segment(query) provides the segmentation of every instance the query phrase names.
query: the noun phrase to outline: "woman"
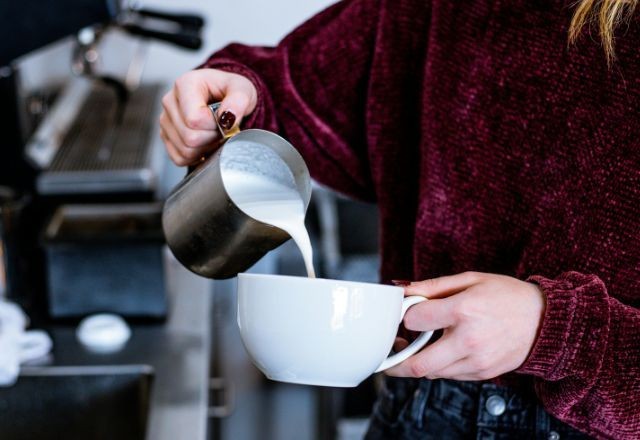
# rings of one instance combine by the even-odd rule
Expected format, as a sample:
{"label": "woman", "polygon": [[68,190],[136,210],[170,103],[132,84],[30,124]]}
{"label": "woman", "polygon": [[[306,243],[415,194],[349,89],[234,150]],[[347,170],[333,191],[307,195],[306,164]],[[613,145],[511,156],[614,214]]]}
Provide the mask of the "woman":
{"label": "woman", "polygon": [[[640,104],[640,25],[635,17],[616,30],[615,21],[630,12],[635,0],[581,1],[540,0],[535,2],[386,0],[344,0],[312,18],[272,49],[233,44],[213,55],[200,69],[183,75],[165,97],[160,129],[170,155],[178,165],[190,165],[215,148],[219,139],[206,103],[222,99],[221,122],[227,129],[241,124],[280,132],[302,151],[315,179],[352,196],[378,202],[381,218],[382,282],[400,279],[423,280],[406,286],[406,292],[433,299],[411,309],[404,321],[409,330],[445,329],[441,338],[387,373],[389,377],[373,412],[368,438],[531,438],[640,438]],[[571,24],[575,44],[567,44]],[[600,42],[593,31],[600,24]]]}

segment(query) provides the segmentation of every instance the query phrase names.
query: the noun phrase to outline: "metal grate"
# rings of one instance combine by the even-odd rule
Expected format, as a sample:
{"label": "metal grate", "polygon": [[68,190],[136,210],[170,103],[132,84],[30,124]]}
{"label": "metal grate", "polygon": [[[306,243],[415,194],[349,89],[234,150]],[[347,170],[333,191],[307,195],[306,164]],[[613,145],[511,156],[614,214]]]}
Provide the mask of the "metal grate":
{"label": "metal grate", "polygon": [[129,170],[145,168],[150,146],[150,133],[155,124],[154,109],[160,89],[158,84],[142,86],[131,94],[122,114],[120,124],[118,124],[118,107],[116,95],[111,89],[105,86],[96,86],[90,94],[57,153],[49,169],[50,172]]}

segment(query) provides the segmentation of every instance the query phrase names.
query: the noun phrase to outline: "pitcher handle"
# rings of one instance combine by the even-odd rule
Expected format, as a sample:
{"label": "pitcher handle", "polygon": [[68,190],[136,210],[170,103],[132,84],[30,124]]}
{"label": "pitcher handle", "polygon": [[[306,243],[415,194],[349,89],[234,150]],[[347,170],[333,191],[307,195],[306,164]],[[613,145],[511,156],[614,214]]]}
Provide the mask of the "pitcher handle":
{"label": "pitcher handle", "polygon": [[217,102],[207,105],[212,114],[213,118],[216,123],[218,130],[221,134],[223,138],[223,142],[239,133],[240,132],[239,125],[240,124],[236,125],[229,130],[225,130],[221,125],[217,113],[220,106],[222,102]]}
{"label": "pitcher handle", "polygon": [[[218,130],[222,136],[221,145],[225,142],[230,138],[241,132],[240,131],[239,126],[235,126],[229,131],[225,130],[220,124],[219,118],[217,114],[219,108],[222,102],[214,102],[216,103],[208,104],[207,106],[211,112],[213,119],[215,122]],[[210,156],[205,156],[201,157],[199,163],[192,165],[187,168],[187,172],[186,176],[190,176],[195,171],[203,166],[203,165],[213,154],[208,155]]]}

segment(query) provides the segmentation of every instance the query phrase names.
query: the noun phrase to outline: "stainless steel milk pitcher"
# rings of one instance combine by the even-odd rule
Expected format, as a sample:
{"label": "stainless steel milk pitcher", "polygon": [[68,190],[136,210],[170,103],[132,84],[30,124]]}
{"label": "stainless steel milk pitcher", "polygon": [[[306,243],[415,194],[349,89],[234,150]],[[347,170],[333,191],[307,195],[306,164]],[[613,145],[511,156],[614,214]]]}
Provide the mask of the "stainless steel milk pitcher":
{"label": "stainless steel milk pitcher", "polygon": [[[254,173],[276,181],[289,182],[300,195],[306,212],[311,196],[311,184],[307,166],[297,150],[286,140],[274,133],[258,129],[249,129],[230,134],[225,132],[218,123],[218,128],[227,139],[219,149],[200,164],[177,185],[166,199],[163,210],[163,227],[167,243],[177,260],[192,272],[208,278],[221,279],[232,277],[248,269],[269,251],[275,248],[290,238],[286,232],[249,216],[238,207],[226,186],[232,184],[225,181],[222,167],[240,167],[243,172]],[[218,122],[217,111],[218,104],[211,104],[213,118]]]}

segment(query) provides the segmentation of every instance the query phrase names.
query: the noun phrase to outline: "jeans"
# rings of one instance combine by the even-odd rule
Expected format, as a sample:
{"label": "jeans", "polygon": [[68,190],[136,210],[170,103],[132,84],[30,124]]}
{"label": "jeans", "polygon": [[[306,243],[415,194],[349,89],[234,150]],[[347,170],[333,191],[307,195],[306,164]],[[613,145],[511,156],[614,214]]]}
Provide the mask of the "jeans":
{"label": "jeans", "polygon": [[403,379],[387,377],[374,408],[365,440],[390,439],[510,439],[523,440],[528,439],[563,440],[586,439],[590,437],[574,429],[545,412],[533,393],[521,391],[491,383],[453,381],[449,380]]}

